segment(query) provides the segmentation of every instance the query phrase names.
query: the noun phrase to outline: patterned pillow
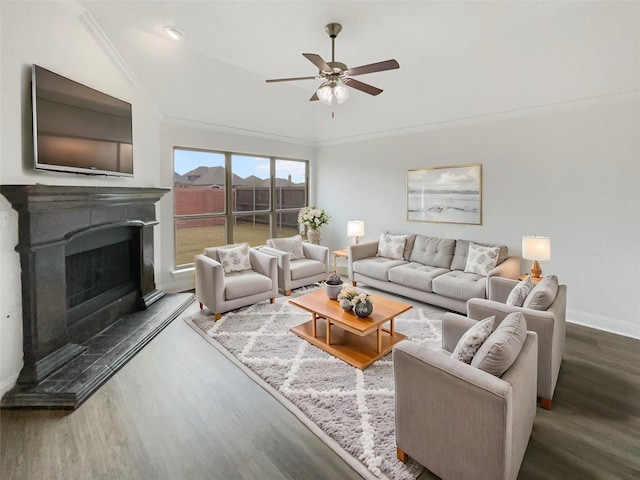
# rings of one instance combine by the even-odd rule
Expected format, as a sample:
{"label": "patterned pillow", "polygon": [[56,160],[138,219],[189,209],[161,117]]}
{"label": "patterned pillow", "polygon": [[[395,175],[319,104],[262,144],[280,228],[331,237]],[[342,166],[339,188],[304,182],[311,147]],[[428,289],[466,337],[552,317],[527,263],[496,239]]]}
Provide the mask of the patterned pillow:
{"label": "patterned pillow", "polygon": [[523,306],[524,301],[535,286],[529,274],[524,279],[515,286],[510,293],[505,304],[519,307]]}
{"label": "patterned pillow", "polygon": [[300,235],[295,236],[286,238],[274,238],[270,240],[272,247],[279,250],[286,252],[290,255],[290,260],[304,259],[305,258],[302,245],[302,239]]}
{"label": "patterned pillow", "polygon": [[249,254],[249,247],[246,243],[239,246],[230,248],[219,248],[217,253],[225,273],[228,274],[234,272],[238,272],[252,269]]}
{"label": "patterned pillow", "polygon": [[387,233],[382,233],[379,240],[378,245],[377,256],[395,259],[403,260],[404,251],[407,235],[391,235]]}
{"label": "patterned pillow", "polygon": [[475,367],[499,377],[503,375],[511,366],[515,361],[519,354],[525,342],[527,333],[526,321],[524,315],[520,312],[513,312],[506,317],[495,330],[486,340],[479,349],[471,362],[471,366]]}
{"label": "patterned pillow", "polygon": [[523,304],[523,308],[528,308],[536,310],[547,310],[554,301],[557,295],[559,284],[558,278],[554,275],[550,275],[542,278],[526,298]]}
{"label": "patterned pillow", "polygon": [[464,272],[469,273],[474,273],[480,275],[487,276],[495,267],[497,263],[500,247],[489,247],[483,246],[470,242],[466,266]]}
{"label": "patterned pillow", "polygon": [[468,364],[471,363],[476,353],[491,333],[495,317],[494,315],[479,322],[466,331],[459,340],[451,356],[453,358]]}

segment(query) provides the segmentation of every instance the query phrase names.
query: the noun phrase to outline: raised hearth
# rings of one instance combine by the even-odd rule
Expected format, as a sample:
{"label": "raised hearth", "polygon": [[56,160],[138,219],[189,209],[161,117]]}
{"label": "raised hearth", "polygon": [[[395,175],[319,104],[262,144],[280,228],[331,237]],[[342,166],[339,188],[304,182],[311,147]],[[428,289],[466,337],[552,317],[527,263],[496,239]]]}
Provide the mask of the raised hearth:
{"label": "raised hearth", "polygon": [[[107,370],[114,370],[150,339],[139,327],[145,326],[153,332],[175,317],[189,303],[184,297],[166,312],[146,311],[165,294],[156,289],[154,277],[154,251],[153,228],[156,224],[155,204],[169,189],[138,187],[103,187],[28,185],[1,185],[0,191],[10,202],[19,215],[19,243],[17,247],[21,260],[24,365],[15,389],[5,395],[2,406],[18,406],[15,402],[17,393],[39,392],[37,405],[26,402],[28,406],[73,408],[86,398],[108,378]],[[122,324],[125,318],[128,328],[120,327],[118,337],[106,352],[124,342],[124,360],[103,362],[107,369],[96,368],[90,360],[98,360],[90,344],[99,336],[104,344],[104,330]],[[74,385],[71,398],[68,391],[57,399],[54,394],[66,390],[59,381],[53,389],[50,381],[70,380],[72,376],[62,371],[70,365],[81,373],[80,365],[102,371],[96,378],[88,378],[84,386]],[[44,400],[45,394],[52,396],[49,404]],[[88,360],[86,354],[95,355]]]}

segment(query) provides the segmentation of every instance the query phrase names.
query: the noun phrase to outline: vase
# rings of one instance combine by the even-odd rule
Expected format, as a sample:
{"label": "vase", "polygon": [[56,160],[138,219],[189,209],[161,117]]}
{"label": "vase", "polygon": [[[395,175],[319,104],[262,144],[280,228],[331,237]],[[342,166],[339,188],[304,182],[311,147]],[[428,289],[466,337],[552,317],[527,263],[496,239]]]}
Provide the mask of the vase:
{"label": "vase", "polygon": [[373,304],[370,302],[360,302],[356,304],[356,305],[353,309],[355,313],[358,317],[364,318],[370,316],[373,310]]}
{"label": "vase", "polygon": [[340,305],[343,310],[349,312],[347,311],[352,311],[353,307],[350,300],[348,299],[344,299],[340,301]]}
{"label": "vase", "polygon": [[325,284],[327,296],[331,299],[336,300],[339,294],[343,287],[343,283],[337,284],[338,285],[326,283]]}
{"label": "vase", "polygon": [[318,245],[319,244],[320,236],[320,230],[318,229],[311,229],[307,231],[307,239],[308,239],[310,243]]}

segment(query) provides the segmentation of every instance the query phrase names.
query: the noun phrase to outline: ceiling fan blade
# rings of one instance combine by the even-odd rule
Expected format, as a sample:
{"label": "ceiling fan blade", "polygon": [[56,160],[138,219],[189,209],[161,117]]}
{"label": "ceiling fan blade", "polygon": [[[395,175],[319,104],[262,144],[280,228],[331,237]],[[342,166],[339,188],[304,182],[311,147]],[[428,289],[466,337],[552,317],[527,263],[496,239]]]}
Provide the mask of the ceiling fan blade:
{"label": "ceiling fan blade", "polygon": [[374,96],[379,94],[383,92],[383,90],[365,83],[359,81],[351,78],[344,79],[344,83],[348,86],[359,90]]}
{"label": "ceiling fan blade", "polygon": [[313,63],[322,72],[332,72],[333,70],[318,54],[303,53],[303,56]]}
{"label": "ceiling fan blade", "polygon": [[267,79],[266,82],[267,83],[281,82],[290,81],[304,80],[317,79],[321,77],[315,76],[307,76],[305,77],[295,77],[287,78],[271,79]]}
{"label": "ceiling fan blade", "polygon": [[318,101],[319,99],[317,95],[317,91],[315,92],[314,93],[309,100],[312,101]]}
{"label": "ceiling fan blade", "polygon": [[350,76],[353,76],[382,71],[400,68],[398,62],[394,59],[390,60],[375,63],[352,68],[349,69],[343,72]]}

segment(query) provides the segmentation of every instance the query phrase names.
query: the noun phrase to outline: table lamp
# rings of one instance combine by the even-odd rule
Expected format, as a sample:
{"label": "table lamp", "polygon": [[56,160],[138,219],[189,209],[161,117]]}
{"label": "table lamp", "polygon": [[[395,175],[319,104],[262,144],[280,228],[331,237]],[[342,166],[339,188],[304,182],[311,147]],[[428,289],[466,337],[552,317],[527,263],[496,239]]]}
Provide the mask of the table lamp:
{"label": "table lamp", "polygon": [[550,259],[550,238],[542,236],[522,236],[522,254],[523,258],[533,261],[530,273],[532,278],[539,279],[542,273],[540,266],[539,261],[545,261]]}
{"label": "table lamp", "polygon": [[347,237],[355,237],[355,243],[358,245],[359,237],[364,235],[365,232],[364,227],[364,222],[361,220],[355,220],[351,221],[348,221],[347,228]]}

